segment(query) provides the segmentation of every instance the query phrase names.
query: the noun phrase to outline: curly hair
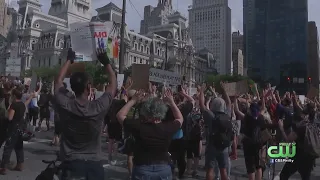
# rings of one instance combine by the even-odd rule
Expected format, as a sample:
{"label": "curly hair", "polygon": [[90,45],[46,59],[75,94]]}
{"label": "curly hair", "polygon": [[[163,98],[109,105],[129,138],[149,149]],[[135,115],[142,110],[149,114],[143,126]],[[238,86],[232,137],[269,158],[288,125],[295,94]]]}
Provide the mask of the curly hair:
{"label": "curly hair", "polygon": [[164,119],[168,110],[168,108],[166,104],[160,99],[158,98],[151,97],[147,99],[142,103],[140,111],[140,115],[141,115],[148,119],[149,118],[156,119],[160,119],[160,120]]}

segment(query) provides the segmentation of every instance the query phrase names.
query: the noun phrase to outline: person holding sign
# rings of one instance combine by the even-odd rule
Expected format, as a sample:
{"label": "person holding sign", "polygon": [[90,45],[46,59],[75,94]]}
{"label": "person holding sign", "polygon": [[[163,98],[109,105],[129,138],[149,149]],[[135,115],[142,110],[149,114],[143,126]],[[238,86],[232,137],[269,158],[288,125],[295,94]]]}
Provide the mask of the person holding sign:
{"label": "person holding sign", "polygon": [[71,88],[75,95],[75,98],[71,98],[67,96],[66,91],[63,85],[63,81],[70,65],[75,61],[75,52],[69,49],[67,59],[64,65],[62,66],[55,85],[55,99],[62,126],[61,136],[60,155],[63,167],[63,176],[60,180],[75,179],[85,179],[104,180],[104,170],[100,160],[101,160],[101,135],[100,135],[104,118],[108,111],[112,100],[115,95],[117,87],[117,82],[115,73],[110,65],[110,61],[104,49],[97,49],[97,55],[98,59],[105,68],[110,81],[109,85],[105,89],[104,94],[98,99],[91,101],[88,100],[88,96],[91,88],[88,75],[83,72],[75,72],[71,75],[70,80]]}

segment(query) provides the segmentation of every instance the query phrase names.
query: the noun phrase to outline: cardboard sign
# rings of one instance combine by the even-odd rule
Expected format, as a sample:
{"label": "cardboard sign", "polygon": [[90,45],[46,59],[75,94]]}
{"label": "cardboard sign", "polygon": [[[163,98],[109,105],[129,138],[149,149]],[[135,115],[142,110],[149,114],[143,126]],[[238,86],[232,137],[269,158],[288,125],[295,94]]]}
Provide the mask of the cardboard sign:
{"label": "cardboard sign", "polygon": [[132,78],[133,84],[131,88],[131,89],[138,90],[142,89],[146,91],[150,90],[149,89],[149,65],[147,64],[133,64],[132,67]]}
{"label": "cardboard sign", "polygon": [[319,96],[319,90],[312,86],[310,86],[309,90],[306,96],[308,99],[314,99],[314,98]]}
{"label": "cardboard sign", "polygon": [[243,80],[238,82],[226,83],[225,85],[225,89],[228,95],[231,96],[235,96],[247,93],[249,90],[248,84],[247,80]]}

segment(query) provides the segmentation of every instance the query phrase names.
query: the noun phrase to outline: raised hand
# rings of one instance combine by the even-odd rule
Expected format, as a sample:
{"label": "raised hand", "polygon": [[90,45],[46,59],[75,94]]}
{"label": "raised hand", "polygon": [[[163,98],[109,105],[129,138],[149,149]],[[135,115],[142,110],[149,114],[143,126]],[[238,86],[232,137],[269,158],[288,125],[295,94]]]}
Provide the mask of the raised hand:
{"label": "raised hand", "polygon": [[105,49],[98,48],[96,53],[97,55],[97,57],[100,63],[105,66],[109,64],[110,64],[110,60],[109,57],[108,57]]}
{"label": "raised hand", "polygon": [[73,48],[69,48],[68,51],[67,56],[67,60],[70,60],[71,64],[75,62],[74,61],[76,57],[75,52],[71,49]]}

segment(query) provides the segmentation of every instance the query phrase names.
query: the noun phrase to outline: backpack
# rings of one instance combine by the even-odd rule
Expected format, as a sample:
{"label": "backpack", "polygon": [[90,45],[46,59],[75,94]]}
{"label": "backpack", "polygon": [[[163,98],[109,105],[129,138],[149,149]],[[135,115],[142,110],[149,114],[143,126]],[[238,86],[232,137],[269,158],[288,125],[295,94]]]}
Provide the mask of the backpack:
{"label": "backpack", "polygon": [[304,148],[305,152],[315,158],[319,158],[320,156],[320,130],[318,126],[314,123],[312,123],[304,121],[301,125],[306,127],[305,132],[303,148]]}
{"label": "backpack", "polygon": [[230,147],[235,135],[233,131],[231,119],[227,114],[223,113],[215,113],[215,116],[213,121],[212,122],[212,133],[210,134],[211,140],[211,142],[216,149],[222,150],[228,147]]}
{"label": "backpack", "polygon": [[[265,119],[263,115],[260,114],[257,119],[250,123],[255,123],[253,131],[253,135],[252,140],[253,144],[258,147],[262,147],[264,145],[272,138],[271,134],[268,129],[264,128],[263,130],[260,125],[261,123],[265,123]],[[259,119],[262,118],[264,119]]]}
{"label": "backpack", "polygon": [[202,118],[201,114],[197,113],[190,113],[187,118],[187,126],[186,124],[187,135],[186,135],[188,140],[193,140],[200,139],[201,135],[201,129],[200,124],[199,122]]}

